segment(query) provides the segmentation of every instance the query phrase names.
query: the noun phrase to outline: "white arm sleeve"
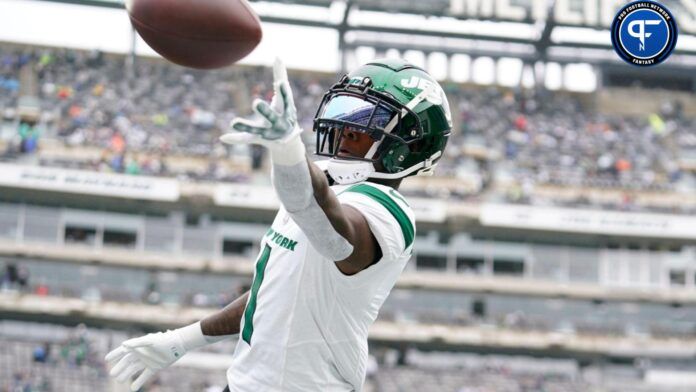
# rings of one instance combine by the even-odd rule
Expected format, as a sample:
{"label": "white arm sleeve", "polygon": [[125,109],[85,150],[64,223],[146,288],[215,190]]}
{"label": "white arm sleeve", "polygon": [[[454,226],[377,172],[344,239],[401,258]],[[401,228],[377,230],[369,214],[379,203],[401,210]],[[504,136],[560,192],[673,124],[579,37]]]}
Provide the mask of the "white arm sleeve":
{"label": "white arm sleeve", "polygon": [[290,166],[274,163],[272,167],[272,181],[279,199],[292,219],[303,231],[313,246],[319,253],[333,261],[345,260],[353,252],[353,246],[333,228],[328,218],[315,199],[309,170],[308,163],[304,159],[300,162]]}

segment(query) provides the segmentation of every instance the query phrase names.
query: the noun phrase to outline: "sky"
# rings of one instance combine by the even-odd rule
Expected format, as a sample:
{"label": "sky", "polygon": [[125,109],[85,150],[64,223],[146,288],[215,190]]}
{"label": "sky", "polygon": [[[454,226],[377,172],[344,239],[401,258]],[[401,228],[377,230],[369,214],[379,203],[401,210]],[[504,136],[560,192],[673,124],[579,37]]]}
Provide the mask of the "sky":
{"label": "sky", "polygon": [[[125,10],[111,9],[27,0],[0,0],[0,41],[89,49],[98,49],[109,52],[128,53],[131,43],[131,26]],[[289,68],[335,72],[339,69],[338,36],[335,30],[263,23],[264,36],[262,42],[241,64],[270,65],[276,56],[281,57]],[[496,64],[491,58],[480,58],[473,62],[465,55],[455,55],[449,64],[450,78],[455,81],[491,84],[497,75],[498,84],[516,86],[522,67],[521,61],[513,58],[503,59]],[[591,67],[585,64],[571,64],[564,74],[558,64],[550,64],[547,68],[547,87],[558,90],[564,80],[567,89],[579,91],[593,91],[597,85],[596,75]],[[262,3],[253,3],[254,10],[263,15],[300,15],[304,18],[336,21],[340,19],[342,12],[340,4],[332,8],[304,7],[293,5]],[[424,67],[438,79],[446,79],[447,57],[441,53],[435,53],[427,58],[421,52],[409,51],[402,53],[393,50],[387,52],[387,56],[401,56],[418,65]],[[505,35],[506,25],[483,22],[475,22],[464,28]],[[374,58],[375,52],[370,48],[361,48],[348,63],[349,69]],[[365,23],[382,23],[384,16],[361,11],[360,20]],[[137,53],[147,56],[157,56],[138,36],[136,47]],[[531,86],[532,80],[530,73],[522,76],[524,86]],[[508,34],[519,34],[517,30]],[[521,34],[532,34],[523,30]]]}

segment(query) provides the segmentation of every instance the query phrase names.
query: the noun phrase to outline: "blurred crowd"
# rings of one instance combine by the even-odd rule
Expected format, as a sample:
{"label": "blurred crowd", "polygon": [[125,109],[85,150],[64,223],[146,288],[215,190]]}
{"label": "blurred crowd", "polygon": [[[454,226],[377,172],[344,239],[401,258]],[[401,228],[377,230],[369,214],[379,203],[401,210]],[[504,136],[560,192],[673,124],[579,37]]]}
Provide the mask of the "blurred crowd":
{"label": "blurred crowd", "polygon": [[[13,90],[0,103],[3,109],[5,128],[23,128],[28,136],[5,131],[8,146],[6,154],[30,153],[36,150],[23,148],[29,138],[54,137],[70,148],[95,147],[102,150],[97,159],[55,163],[102,171],[133,174],[173,176],[180,174],[169,170],[163,157],[171,156],[201,156],[209,161],[210,170],[200,174],[201,179],[226,180],[226,174],[215,171],[217,161],[230,157],[227,150],[216,140],[235,114],[234,91],[253,91],[255,95],[266,93],[257,82],[265,79],[260,68],[236,68],[223,72],[191,72],[183,68],[169,66],[159,62],[141,61],[126,67],[123,57],[112,58],[99,52],[84,52],[68,50],[42,51],[17,50],[2,53],[0,76],[13,82],[0,85]],[[36,86],[34,94],[38,96],[39,116],[25,120],[18,90],[21,84]],[[238,151],[241,155],[253,156],[257,151]],[[28,65],[32,69],[31,73],[21,71]]]}
{"label": "blurred crowd", "polygon": [[0,291],[5,290],[27,291],[29,287],[29,271],[26,267],[15,262],[9,262],[4,265],[4,269],[0,274]]}
{"label": "blurred crowd", "polygon": [[[66,334],[37,339],[25,335],[26,343],[12,344],[8,337],[0,335],[0,346],[3,346],[3,353],[0,357],[3,368],[0,379],[0,391],[15,392],[49,392],[65,390],[65,385],[61,385],[63,380],[54,376],[57,373],[65,373],[76,372],[82,378],[104,378],[106,374],[106,368],[102,359],[102,347],[96,347],[88,335],[88,329],[84,324],[80,324],[73,328],[68,329]],[[3,328],[8,333],[12,328]]]}
{"label": "blurred crowd", "polygon": [[[596,391],[617,392],[680,392],[689,390],[689,386],[663,385],[647,382],[645,375],[651,368],[660,368],[664,363],[642,359],[634,363],[612,364],[600,359],[580,360],[556,358],[535,358],[528,356],[422,351],[412,347],[404,346],[399,348],[374,345],[371,349],[366,381],[363,389],[367,392],[404,392],[419,391],[466,392],[576,392]],[[126,387],[109,380],[107,367],[102,358],[115,344],[133,335],[109,329],[88,329],[83,325],[64,327],[57,325],[4,321],[0,326],[0,392],[115,391]],[[188,364],[161,370],[139,392],[178,392],[184,390],[194,392],[220,392],[226,383],[225,371],[198,360],[190,360]],[[57,354],[49,356],[46,360],[37,360],[36,347],[48,346],[62,352],[65,347],[72,348],[82,344],[89,360],[76,362]],[[210,346],[216,354],[230,354],[235,347],[229,341]],[[691,361],[680,365],[686,369],[693,369]],[[136,336],[143,331],[132,331]]]}
{"label": "blurred crowd", "polygon": [[[0,139],[7,141],[3,159],[10,160],[39,151],[42,137],[56,139],[68,148],[90,147],[99,149],[98,157],[66,160],[37,158],[39,163],[121,173],[170,176],[196,180],[247,182],[253,180],[248,174],[231,171],[223,162],[231,160],[247,162],[253,170],[262,167],[264,149],[245,146],[225,147],[217,141],[233,117],[247,114],[254,98],[271,99],[272,75],[265,67],[239,66],[205,72],[186,69],[160,61],[62,49],[0,48],[0,110],[3,115]],[[639,117],[602,115],[575,94],[534,89],[464,88],[459,84],[444,83],[455,117],[455,129],[448,148],[439,168],[438,175],[456,178],[476,176],[481,182],[474,196],[489,192],[494,183],[511,182],[516,186],[506,188],[504,198],[514,202],[532,203],[530,189],[539,184],[633,190],[693,190],[696,186],[694,174],[680,168],[679,159],[696,151],[696,119],[685,116],[679,102],[664,102],[660,111]],[[307,130],[311,129],[313,116],[322,95],[335,79],[334,75],[294,72],[291,77],[301,124]],[[174,168],[166,163],[173,157],[197,157],[205,162],[205,169],[192,172]],[[23,114],[22,96],[33,94],[37,97],[38,114],[29,120]],[[308,134],[306,141],[312,151],[312,137]]]}
{"label": "blurred crowd", "polygon": [[679,102],[663,102],[659,113],[647,113],[645,117],[631,116],[609,116],[587,108],[579,97],[568,93],[539,90],[503,90],[496,88],[478,90],[458,89],[449,92],[459,106],[460,119],[457,123],[461,130],[460,137],[454,139],[466,144],[483,146],[499,155],[501,159],[494,169],[496,178],[514,178],[522,184],[548,184],[648,190],[666,190],[682,182],[694,187],[694,177],[680,169],[679,159],[696,148],[696,119],[685,116]]}

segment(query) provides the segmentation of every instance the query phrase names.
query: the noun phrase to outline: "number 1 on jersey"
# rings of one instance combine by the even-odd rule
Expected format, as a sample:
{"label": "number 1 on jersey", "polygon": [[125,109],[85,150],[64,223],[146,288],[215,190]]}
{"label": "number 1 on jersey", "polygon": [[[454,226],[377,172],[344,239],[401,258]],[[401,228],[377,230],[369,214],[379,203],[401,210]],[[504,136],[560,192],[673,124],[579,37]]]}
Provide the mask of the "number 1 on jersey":
{"label": "number 1 on jersey", "polygon": [[269,245],[265,245],[263,250],[256,263],[254,279],[252,285],[248,303],[244,313],[244,324],[242,332],[242,338],[250,345],[253,332],[253,318],[257,304],[257,296],[265,274],[265,269],[270,256],[271,248]]}

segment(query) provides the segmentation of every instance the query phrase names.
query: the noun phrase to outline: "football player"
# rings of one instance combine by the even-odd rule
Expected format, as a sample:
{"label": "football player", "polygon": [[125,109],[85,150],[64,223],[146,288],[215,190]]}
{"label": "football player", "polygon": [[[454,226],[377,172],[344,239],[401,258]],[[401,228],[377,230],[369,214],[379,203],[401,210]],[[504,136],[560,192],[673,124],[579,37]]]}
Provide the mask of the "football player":
{"label": "football player", "polygon": [[232,132],[222,136],[221,141],[228,144],[258,144],[269,148],[272,165],[272,183],[282,205],[271,226],[261,240],[251,289],[225,308],[196,323],[176,330],[157,333],[125,341],[105,357],[113,366],[110,374],[122,382],[136,376],[130,388],[137,391],[155,372],[171,365],[190,350],[236,335],[239,339],[227,375],[229,392],[292,391],[361,391],[364,382],[368,352],[368,330],[412,254],[415,231],[414,215],[406,200],[397,191],[402,179],[409,176],[431,174],[443,152],[452,126],[447,98],[439,84],[425,71],[402,60],[382,60],[370,62],[345,76],[325,94],[315,117],[316,154],[330,159],[314,163],[307,157],[285,68],[279,60],[274,65],[274,96],[271,102],[256,100],[252,106],[261,120],[234,119],[231,124]]}

